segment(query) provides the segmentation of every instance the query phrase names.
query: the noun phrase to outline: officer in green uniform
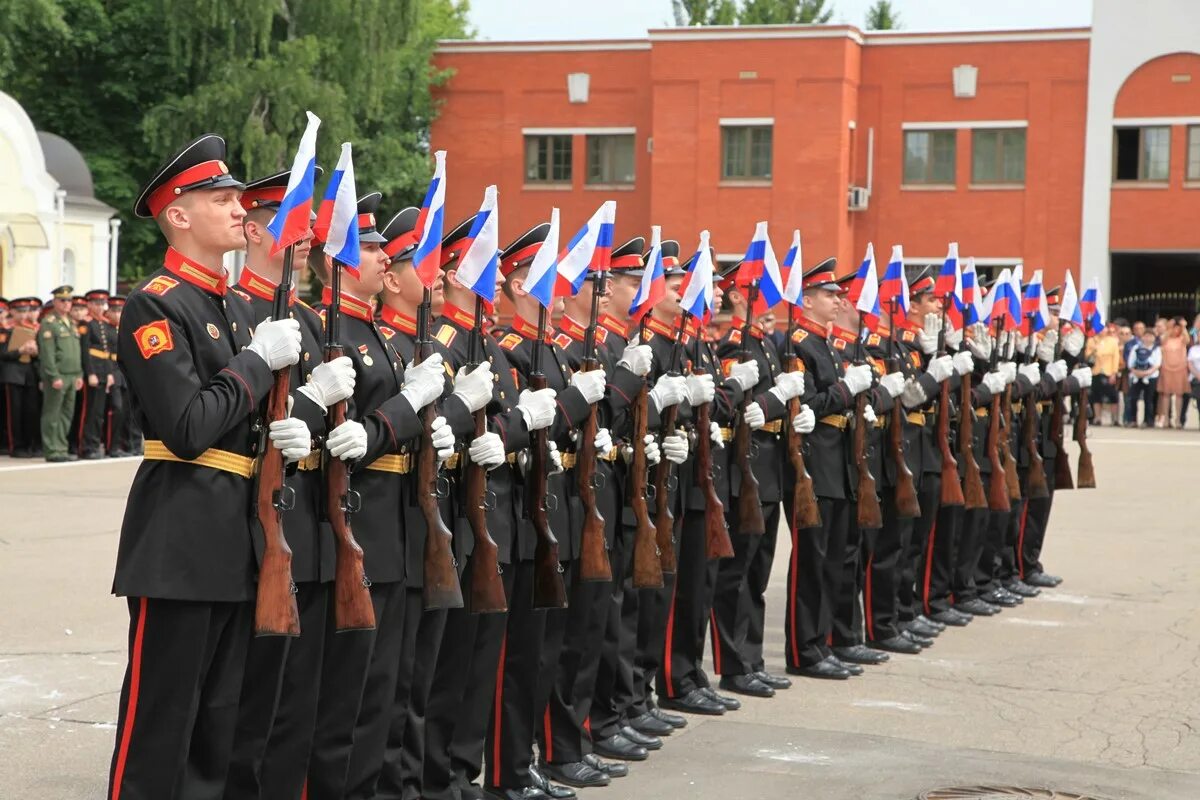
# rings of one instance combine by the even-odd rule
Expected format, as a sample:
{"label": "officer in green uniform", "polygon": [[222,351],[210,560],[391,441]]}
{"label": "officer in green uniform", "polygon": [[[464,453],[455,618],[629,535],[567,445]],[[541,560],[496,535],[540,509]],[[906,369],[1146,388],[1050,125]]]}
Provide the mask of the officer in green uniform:
{"label": "officer in green uniform", "polygon": [[69,317],[74,289],[70,286],[62,286],[52,290],[53,309],[42,321],[37,334],[40,358],[40,376],[43,386],[43,405],[41,423],[44,454],[47,462],[62,462],[75,459],[68,452],[68,436],[77,392],[82,386],[82,371],[80,337],[74,321]]}

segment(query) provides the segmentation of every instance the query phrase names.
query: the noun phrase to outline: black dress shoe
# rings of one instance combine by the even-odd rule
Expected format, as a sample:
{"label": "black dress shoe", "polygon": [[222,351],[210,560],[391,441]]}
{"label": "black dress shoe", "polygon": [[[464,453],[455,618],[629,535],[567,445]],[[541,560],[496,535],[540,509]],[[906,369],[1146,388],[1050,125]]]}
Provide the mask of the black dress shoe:
{"label": "black dress shoe", "polygon": [[115,450],[111,451],[107,454],[109,458],[120,458],[127,457],[131,455],[129,452],[121,450]]}
{"label": "black dress shoe", "polygon": [[785,667],[788,674],[811,678],[833,680],[847,680],[851,675],[850,671],[840,666],[836,662],[829,660],[824,660],[815,664],[799,667]]}
{"label": "black dress shoe", "polygon": [[60,455],[58,456],[48,456],[44,459],[48,463],[64,463],[73,459],[67,455]]}
{"label": "black dress shoe", "polygon": [[885,653],[869,648],[863,644],[857,644],[847,647],[833,647],[834,654],[838,660],[844,663],[867,665],[875,665],[883,663],[889,660],[889,656]]}
{"label": "black dress shoe", "polygon": [[914,642],[900,635],[897,635],[886,639],[871,641],[867,646],[880,650],[895,653],[912,655],[921,653],[922,648]]}
{"label": "black dress shoe", "polygon": [[1021,604],[1019,599],[1013,596],[999,590],[993,590],[984,594],[981,599],[990,604],[1007,608],[1013,608]]}
{"label": "black dress shoe", "polygon": [[946,625],[931,619],[923,614],[918,614],[915,619],[920,623],[933,628],[939,632],[945,631]]}
{"label": "black dress shoe", "polygon": [[[540,771],[544,774],[544,778],[550,778],[566,785],[579,788],[586,788],[607,786],[610,782],[610,777],[583,761],[560,764],[544,763],[540,765]],[[556,797],[550,791],[546,793]],[[546,785],[552,786],[547,780]],[[538,786],[546,791],[544,787]]]}
{"label": "black dress shoe", "polygon": [[900,635],[923,648],[931,647],[934,643],[933,639],[917,635],[908,630],[903,630]]}
{"label": "black dress shoe", "polygon": [[1023,579],[1024,583],[1032,587],[1047,588],[1055,588],[1062,580],[1060,577],[1049,575],[1043,572],[1039,572],[1029,574]]}
{"label": "black dress shoe", "polygon": [[741,702],[735,698],[719,694],[710,686],[700,687],[700,692],[711,701],[721,704],[727,711],[735,711],[741,708]]}
{"label": "black dress shoe", "polygon": [[97,451],[90,451],[90,452],[83,454],[82,457],[85,460],[99,460],[104,458],[103,454]]}
{"label": "black dress shoe", "polygon": [[593,742],[593,748],[596,754],[603,758],[627,761],[645,761],[648,757],[648,751],[643,747],[634,743],[619,733]]}
{"label": "black dress shoe", "polygon": [[858,676],[864,674],[864,668],[860,665],[848,662],[844,662],[835,655],[831,655],[825,660],[832,660],[835,665],[849,672],[853,676]]}
{"label": "black dress shoe", "polygon": [[671,713],[655,706],[650,708],[649,713],[658,719],[668,724],[677,729],[685,728],[689,722],[686,717],[676,714]]}
{"label": "black dress shoe", "polygon": [[[536,787],[553,800],[569,800],[576,797],[574,790],[568,787],[551,783],[540,770],[538,765],[532,764],[529,768],[530,777]],[[607,784],[608,781],[606,777],[603,785]],[[592,769],[584,765],[587,770]]]}
{"label": "black dress shoe", "polygon": [[722,676],[719,683],[721,689],[739,694],[764,698],[774,697],[775,690],[752,675],[743,674]]}
{"label": "black dress shoe", "polygon": [[616,778],[628,776],[628,768],[626,764],[618,762],[608,762],[603,760],[594,753],[589,753],[583,757],[583,761],[593,768],[611,778]]}
{"label": "black dress shoe", "polygon": [[998,614],[1000,610],[998,607],[984,601],[979,598],[972,598],[972,599],[956,603],[955,607],[967,612],[975,616],[992,616]]}
{"label": "black dress shoe", "polygon": [[529,787],[504,789],[494,788],[489,788],[485,790],[486,796],[498,800],[549,800],[549,796],[536,786],[527,786]]}
{"label": "black dress shoe", "polygon": [[662,741],[659,737],[645,734],[639,732],[631,726],[628,725],[623,727],[619,728],[619,734],[636,745],[643,747],[648,751],[654,751],[662,748]]}
{"label": "black dress shoe", "polygon": [[715,716],[724,714],[726,710],[724,704],[712,700],[698,689],[694,689],[682,697],[676,698],[660,698],[659,702],[661,706],[669,709],[690,713]]}
{"label": "black dress shoe", "polygon": [[930,618],[947,626],[964,627],[970,622],[971,616],[950,609],[932,614],[934,615]]}
{"label": "black dress shoe", "polygon": [[652,714],[647,713],[629,720],[629,726],[639,733],[647,735],[660,737],[670,735],[675,729],[673,726],[659,719]]}
{"label": "black dress shoe", "polygon": [[1006,584],[1004,588],[1009,592],[1024,598],[1032,598],[1040,595],[1041,590],[1035,587],[1031,586],[1019,579],[1014,579]]}
{"label": "black dress shoe", "polygon": [[941,630],[921,622],[920,620],[914,619],[907,624],[907,629],[917,635],[931,639],[935,638],[940,634]]}
{"label": "black dress shoe", "polygon": [[752,673],[758,680],[776,690],[786,690],[792,686],[792,681],[785,677],[774,675],[763,670]]}
{"label": "black dress shoe", "polygon": [[32,452],[28,450],[15,450],[11,453],[11,457],[15,459],[28,459],[34,457]]}

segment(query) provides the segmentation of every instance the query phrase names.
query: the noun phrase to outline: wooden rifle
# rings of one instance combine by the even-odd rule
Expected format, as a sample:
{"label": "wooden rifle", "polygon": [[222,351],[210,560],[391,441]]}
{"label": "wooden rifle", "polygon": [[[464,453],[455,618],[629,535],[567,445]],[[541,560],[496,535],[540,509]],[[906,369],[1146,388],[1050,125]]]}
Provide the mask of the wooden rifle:
{"label": "wooden rifle", "polygon": [[[264,549],[258,577],[255,617],[255,636],[300,636],[299,613],[295,597],[296,589],[292,573],[292,553],[283,532],[282,513],[295,507],[295,492],[284,481],[285,467],[282,452],[270,444],[268,437],[270,423],[287,418],[291,370],[290,365],[275,371],[259,439],[260,462],[256,485],[256,514],[264,536]],[[287,319],[289,315],[294,246],[289,244],[284,251],[283,273],[273,298],[272,320]]]}
{"label": "wooden rifle", "polygon": [[[937,410],[937,420],[936,437],[942,462],[940,497],[940,505],[947,507],[963,506],[965,502],[963,490],[958,474],[957,465],[950,439],[951,432],[950,427],[951,408],[950,403],[950,379],[940,383]],[[942,314],[942,325],[939,332],[937,353],[939,357],[946,354],[946,309],[953,297],[949,292],[943,299]],[[969,384],[969,376],[963,377]]]}
{"label": "wooden rifle", "polygon": [[[852,437],[852,453],[858,475],[857,482],[857,524],[861,530],[878,529],[882,527],[882,513],[877,491],[876,480],[870,470],[869,424],[865,418],[865,409],[867,405],[867,391],[858,393],[855,403],[854,426]],[[858,337],[858,363],[867,364],[863,342],[865,328],[860,314]]]}
{"label": "wooden rifle", "polygon": [[[1035,397],[1031,394],[1024,405],[1021,430],[1022,446],[1029,455],[1029,474],[1027,486],[1027,492],[1030,499],[1041,499],[1049,496],[1049,490],[1044,468],[1044,460],[1040,452],[1038,437],[1038,417]],[[1029,343],[1026,349],[1026,363],[1033,363],[1036,359],[1036,343],[1033,335],[1032,322],[1035,314],[1028,315],[1031,322]]]}
{"label": "wooden rifle", "polygon": [[[724,507],[715,488],[711,433],[710,403],[702,403],[694,408],[696,443],[695,470],[699,487],[704,497],[705,507],[705,537],[706,559],[711,560],[733,557],[734,553],[724,514]],[[693,357],[688,373],[701,363],[702,333],[699,325],[694,342]],[[685,330],[689,314],[685,313],[683,317]]]}
{"label": "wooden rifle", "polygon": [[[1000,426],[1002,414],[1001,402],[1004,392],[993,395],[991,402],[988,436],[986,443],[991,469],[988,486],[988,508],[993,511],[1010,511],[1009,492],[1004,465],[1001,459],[1001,442],[1002,434]],[[995,372],[997,367],[1000,347],[1000,332],[1001,320],[997,319],[995,339],[991,356],[990,371]]]}
{"label": "wooden rifle", "polygon": [[[787,453],[795,475],[793,486],[793,519],[789,521],[791,530],[801,530],[821,526],[821,519],[819,507],[815,494],[812,477],[807,470],[804,456],[805,444],[802,435],[793,428],[792,421],[801,414],[801,401],[798,396],[789,400],[785,424]],[[793,338],[795,330],[795,320],[792,308],[789,307],[787,332],[785,369],[791,373],[800,370],[800,360],[796,353]]]}
{"label": "wooden rifle", "polygon": [[[734,459],[740,475],[740,486],[738,500],[738,528],[740,534],[757,536],[765,534],[765,524],[760,497],[759,483],[753,471],[754,446],[752,439],[753,433],[746,419],[746,410],[753,401],[753,386],[747,386],[744,391],[739,416],[739,421],[735,432]],[[751,359],[747,345],[752,331],[751,313],[758,294],[758,279],[752,279],[747,290],[747,305],[739,351],[739,361],[744,363]],[[706,425],[700,437],[708,435]],[[708,412],[706,403],[704,413],[707,420]]]}
{"label": "wooden rifle", "polygon": [[[1077,479],[1077,488],[1096,488],[1096,483],[1092,455],[1087,443],[1087,436],[1088,422],[1087,415],[1090,407],[1089,398],[1089,391],[1090,387],[1082,386],[1078,395],[1073,437],[1080,449]],[[1085,349],[1086,347],[1087,327],[1085,322]]]}
{"label": "wooden rifle", "polygon": [[[605,519],[598,509],[596,497],[596,454],[595,441],[598,429],[597,406],[593,403],[579,433],[576,449],[576,483],[583,509],[583,522],[581,532],[580,581],[612,581],[612,573],[605,535]],[[584,335],[581,371],[587,372],[599,369],[600,365],[596,353],[596,334],[600,300],[605,291],[608,269],[601,269],[598,273],[593,291],[589,320]]]}
{"label": "wooden rifle", "polygon": [[[531,447],[525,499],[527,512],[536,535],[533,607],[539,609],[567,607],[567,598],[559,555],[559,543],[549,525],[547,513],[550,501],[547,489],[547,479],[549,470],[548,433],[545,427],[531,432]],[[537,340],[532,344],[530,387],[534,392],[547,388],[547,379],[541,368],[547,325],[547,308],[539,305]],[[477,316],[483,312],[481,302],[477,301]]]}
{"label": "wooden rifle", "polygon": [[[676,574],[677,569],[677,561],[674,543],[674,518],[670,506],[670,494],[673,464],[666,458],[664,454],[656,468],[654,484],[655,516],[654,520],[656,544],[660,553],[661,570],[664,575]],[[663,411],[661,417],[662,438],[676,434],[676,424],[678,409],[678,403]],[[682,333],[676,337],[672,347],[671,363],[667,374],[675,376],[680,374],[681,351],[680,353]]]}
{"label": "wooden rifle", "polygon": [[[1012,421],[1013,414],[1012,405],[1012,384],[1007,384],[1002,399],[1002,418],[1004,431],[999,443],[1000,454],[1004,462],[1004,470],[1006,486],[1010,502],[1018,502],[1022,498],[1016,462],[1012,452],[1011,436],[1013,432]],[[1010,336],[1014,352],[1013,356],[1015,364],[1016,352],[1015,337],[1017,333],[1013,332]]]}
{"label": "wooden rifle", "polygon": [[[1064,449],[1064,391],[1062,382],[1058,382],[1054,396],[1050,427],[1050,435],[1056,451],[1055,462],[1055,490],[1075,489],[1070,467],[1069,461]],[[1058,337],[1054,346],[1053,360],[1057,361],[1061,355],[1062,321],[1060,317],[1058,327]]]}
{"label": "wooden rifle", "polygon": [[[508,608],[499,559],[498,547],[488,531],[486,513],[495,503],[489,499],[487,468],[470,460],[466,450],[462,451],[464,493],[467,521],[472,531],[473,547],[470,558],[471,576],[468,598],[470,613],[503,613]],[[477,298],[474,323],[469,344],[468,367],[472,370],[479,367],[483,359],[483,301]],[[474,438],[482,437],[487,431],[486,406],[473,412]]]}
{"label": "wooden rifle", "polygon": [[[374,629],[376,624],[374,610],[369,590],[371,583],[365,572],[363,551],[355,539],[351,527],[351,515],[361,510],[361,496],[350,487],[351,466],[341,459],[330,455],[326,449],[324,466],[325,488],[324,497],[325,515],[334,533],[336,562],[335,579],[335,628],[337,632]],[[326,311],[324,358],[326,363],[342,356],[344,351],[338,340],[340,332],[340,290],[342,265],[335,260],[331,272],[331,301]],[[332,431],[346,421],[347,400],[341,400],[327,409],[327,430]]]}
{"label": "wooden rifle", "polygon": [[[889,431],[889,454],[893,462],[896,477],[894,491],[897,516],[901,519],[915,519],[921,517],[921,512],[914,477],[905,459],[903,433],[905,414],[899,398],[894,398],[890,412]],[[898,356],[895,341],[895,332],[898,322],[897,310],[898,306],[897,299],[891,298],[889,314],[890,318],[888,352],[889,367],[894,371],[900,369],[900,360]]]}
{"label": "wooden rifle", "polygon": [[[441,515],[439,500],[445,493],[439,490],[439,465],[432,441],[432,425],[437,413],[431,402],[421,410],[422,433],[417,458],[417,500],[425,523],[426,533],[423,562],[423,601],[425,610],[457,608],[463,607],[463,598],[453,551],[453,536]],[[429,335],[432,293],[430,288],[425,288],[417,315],[417,334],[413,365],[420,363],[430,356],[432,347]]]}
{"label": "wooden rifle", "polygon": [[974,455],[974,422],[975,418],[972,399],[972,375],[964,375],[961,382],[958,426],[959,461],[963,466],[963,475],[962,482],[965,510],[975,510],[987,507],[987,500],[979,465]]}
{"label": "wooden rifle", "polygon": [[[636,521],[634,540],[633,565],[632,579],[634,588],[662,588],[664,584],[662,561],[649,511],[648,467],[645,449],[645,439],[648,434],[649,400],[649,382],[644,380],[634,402],[632,423],[633,435],[632,447],[633,453],[628,479],[629,502]],[[641,344],[644,338],[645,320],[644,315],[638,326],[637,343]]]}

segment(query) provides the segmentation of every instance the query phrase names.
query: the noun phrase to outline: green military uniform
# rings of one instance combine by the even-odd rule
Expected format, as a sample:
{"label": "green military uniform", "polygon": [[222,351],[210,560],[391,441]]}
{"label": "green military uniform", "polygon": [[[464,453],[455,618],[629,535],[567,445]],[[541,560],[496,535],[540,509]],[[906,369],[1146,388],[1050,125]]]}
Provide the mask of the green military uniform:
{"label": "green military uniform", "polygon": [[[75,324],[67,314],[51,313],[44,318],[38,330],[40,376],[43,386],[43,404],[41,424],[44,453],[48,461],[66,460],[68,456],[68,438],[77,390],[76,383],[82,376],[80,335]],[[57,288],[52,294],[55,299],[69,299],[74,292],[71,286]],[[55,381],[62,381],[59,388],[54,387]]]}

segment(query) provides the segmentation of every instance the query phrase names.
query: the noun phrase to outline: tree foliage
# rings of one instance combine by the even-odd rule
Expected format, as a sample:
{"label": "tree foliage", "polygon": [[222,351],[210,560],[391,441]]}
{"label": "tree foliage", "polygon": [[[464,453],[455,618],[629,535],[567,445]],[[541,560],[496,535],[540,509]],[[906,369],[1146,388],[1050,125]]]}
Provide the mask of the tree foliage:
{"label": "tree foliage", "polygon": [[888,30],[899,29],[901,25],[900,17],[895,9],[891,0],[878,0],[867,10],[865,25],[867,30]]}
{"label": "tree foliage", "polygon": [[731,25],[737,22],[737,9],[734,0],[672,0],[672,6],[675,22],[677,26],[718,25]]}
{"label": "tree foliage", "polygon": [[827,0],[744,0],[738,15],[738,23],[746,25],[773,24],[806,24],[811,23],[824,24],[829,22],[833,13],[832,7],[827,7]]}

